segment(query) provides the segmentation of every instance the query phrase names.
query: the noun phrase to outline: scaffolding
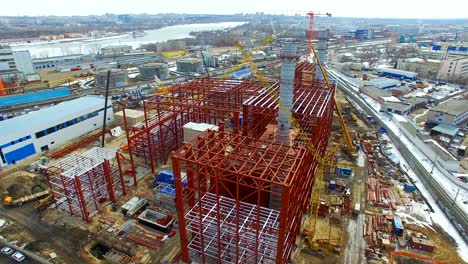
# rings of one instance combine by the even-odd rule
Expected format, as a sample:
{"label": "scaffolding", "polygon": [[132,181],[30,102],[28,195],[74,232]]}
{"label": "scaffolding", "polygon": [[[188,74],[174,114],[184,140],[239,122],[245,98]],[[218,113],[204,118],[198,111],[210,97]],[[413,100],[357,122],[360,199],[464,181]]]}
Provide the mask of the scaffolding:
{"label": "scaffolding", "polygon": [[[303,201],[309,193],[313,183],[307,178],[314,178],[311,172],[312,154],[304,148],[288,146],[271,141],[259,140],[241,135],[224,132],[223,124],[219,124],[219,132],[208,130],[184,146],[173,154],[173,165],[176,184],[176,196],[183,257],[185,262],[189,260],[189,249],[200,255],[200,261],[205,264],[211,256],[219,263],[286,263],[293,249],[300,225],[302,213],[307,206]],[[280,201],[278,210],[270,208],[270,199],[276,196]],[[181,181],[181,171],[186,171],[188,183],[185,188]]]}
{"label": "scaffolding", "polygon": [[102,204],[108,201],[116,202],[116,194],[125,194],[124,178],[117,167],[111,165],[111,161],[116,159],[116,152],[111,150],[95,147],[83,153],[70,156],[47,168],[45,172],[48,180],[48,183],[54,198],[55,208],[67,211],[72,215],[82,217],[85,221],[89,222],[91,216],[101,208]]}

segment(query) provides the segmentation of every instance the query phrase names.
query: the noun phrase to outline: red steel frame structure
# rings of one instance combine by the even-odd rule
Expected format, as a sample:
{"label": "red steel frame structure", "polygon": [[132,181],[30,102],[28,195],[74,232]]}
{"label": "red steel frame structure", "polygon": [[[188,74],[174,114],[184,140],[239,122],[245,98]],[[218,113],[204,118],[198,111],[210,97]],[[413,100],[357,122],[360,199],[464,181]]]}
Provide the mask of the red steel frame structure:
{"label": "red steel frame structure", "polygon": [[[219,263],[287,263],[293,249],[300,226],[302,213],[305,209],[301,200],[304,193],[311,192],[304,183],[310,174],[312,154],[304,148],[288,146],[271,141],[263,141],[244,136],[239,133],[232,134],[225,132],[223,124],[219,124],[219,132],[208,130],[172,154],[176,189],[176,196],[183,260],[189,263],[190,257],[189,250],[200,254],[200,262],[205,263],[215,260]],[[281,202],[279,210],[268,208],[268,196],[280,196]],[[181,170],[187,171],[188,185],[184,187],[181,181]]]}
{"label": "red steel frame structure", "polygon": [[60,208],[66,210],[72,215],[81,216],[85,221],[89,222],[92,215],[99,210],[102,204],[106,201],[116,202],[116,194],[119,193],[125,195],[126,191],[122,174],[119,169],[111,165],[110,160],[114,160],[117,157],[115,151],[99,148],[93,148],[83,154],[69,156],[56,164],[46,169],[46,174],[50,188],[54,197],[55,208]]}
{"label": "red steel frame structure", "polygon": [[183,142],[182,126],[189,122],[199,122],[215,124],[219,121],[224,121],[235,117],[234,129],[238,130],[240,125],[238,121],[242,107],[242,103],[249,97],[257,94],[263,87],[259,83],[249,81],[204,79],[200,79],[180,86],[169,89],[167,93],[144,102],[145,121],[131,128],[125,124],[130,158],[134,170],[134,156],[142,158],[145,163],[151,165],[153,173],[157,164],[166,164],[172,151],[180,147]]}
{"label": "red steel frame structure", "polygon": [[[288,261],[298,233],[302,214],[308,206],[317,166],[316,155],[323,155],[326,149],[331,128],[334,108],[333,101],[334,89],[328,90],[324,82],[312,81],[308,86],[295,85],[292,115],[302,129],[291,147],[277,143],[258,139],[266,130],[265,126],[275,122],[278,109],[278,85],[274,84],[245,101],[243,108],[244,123],[242,135],[225,133],[220,125],[220,132],[208,131],[173,153],[173,165],[176,182],[176,198],[183,257],[185,261],[189,261],[191,252],[198,254],[202,263],[215,260],[219,263],[284,263]],[[187,172],[188,184],[185,188],[180,181],[181,170]],[[280,200],[279,208],[271,202]],[[313,147],[309,147],[309,142],[313,142]]]}

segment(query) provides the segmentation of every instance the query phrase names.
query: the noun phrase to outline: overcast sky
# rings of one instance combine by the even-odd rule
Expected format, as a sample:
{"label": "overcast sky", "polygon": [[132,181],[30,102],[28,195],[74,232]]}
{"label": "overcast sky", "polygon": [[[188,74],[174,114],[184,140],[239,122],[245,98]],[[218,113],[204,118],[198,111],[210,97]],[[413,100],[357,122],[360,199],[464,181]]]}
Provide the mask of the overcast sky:
{"label": "overcast sky", "polygon": [[120,14],[125,13],[179,13],[212,14],[252,13],[257,12],[275,13],[294,12],[303,13],[308,10],[331,12],[333,16],[352,17],[407,18],[468,18],[468,1],[464,0],[384,0],[323,0],[319,1],[303,0],[234,0],[230,1],[220,0],[72,0],[2,0],[0,15],[20,16],[25,15],[63,15],[86,15],[110,13]]}

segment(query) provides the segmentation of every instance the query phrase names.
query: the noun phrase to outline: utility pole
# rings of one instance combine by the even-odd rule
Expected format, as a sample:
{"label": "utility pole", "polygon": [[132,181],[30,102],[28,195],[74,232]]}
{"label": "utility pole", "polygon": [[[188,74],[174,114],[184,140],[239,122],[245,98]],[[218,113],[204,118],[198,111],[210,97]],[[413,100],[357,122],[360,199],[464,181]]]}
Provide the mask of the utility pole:
{"label": "utility pole", "polygon": [[434,161],[433,162],[432,167],[430,173],[432,174],[436,163],[437,161],[438,156],[436,153],[436,157]]}
{"label": "utility pole", "polygon": [[452,204],[455,204],[456,202],[456,200],[459,194],[460,188],[460,186],[457,191],[456,195],[453,200]]}

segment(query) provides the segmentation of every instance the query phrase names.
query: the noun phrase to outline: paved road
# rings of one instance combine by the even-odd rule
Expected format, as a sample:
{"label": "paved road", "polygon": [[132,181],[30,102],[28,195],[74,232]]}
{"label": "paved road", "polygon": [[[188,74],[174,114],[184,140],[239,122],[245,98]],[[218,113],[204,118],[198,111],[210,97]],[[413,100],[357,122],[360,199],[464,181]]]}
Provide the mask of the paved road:
{"label": "paved road", "polygon": [[[365,242],[363,236],[363,227],[365,220],[365,215],[362,213],[355,217],[349,217],[346,228],[347,235],[347,239],[346,244],[344,250],[344,256],[343,263],[345,264],[352,263],[360,264],[363,260],[364,262],[363,253]],[[355,203],[360,203],[362,208],[365,203],[365,199],[364,199],[366,190],[365,185],[366,180],[368,176],[366,168],[366,161],[364,160],[363,167],[359,167],[354,170],[355,172],[351,184],[352,201],[353,207]],[[365,159],[365,154],[361,151],[359,152],[360,158]]]}
{"label": "paved road", "polygon": [[345,248],[345,255],[343,263],[347,264],[350,263],[354,263],[358,264],[363,260],[361,257],[363,249],[363,227],[365,219],[365,215],[362,213],[356,218],[349,218],[348,223],[346,230],[348,234],[348,239]]}

